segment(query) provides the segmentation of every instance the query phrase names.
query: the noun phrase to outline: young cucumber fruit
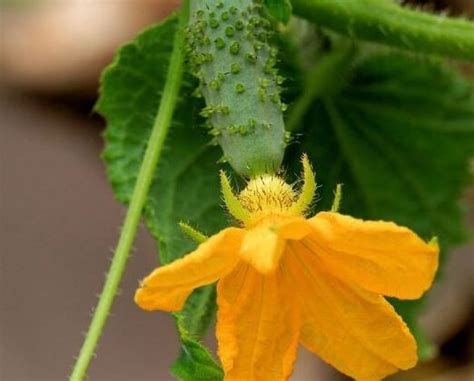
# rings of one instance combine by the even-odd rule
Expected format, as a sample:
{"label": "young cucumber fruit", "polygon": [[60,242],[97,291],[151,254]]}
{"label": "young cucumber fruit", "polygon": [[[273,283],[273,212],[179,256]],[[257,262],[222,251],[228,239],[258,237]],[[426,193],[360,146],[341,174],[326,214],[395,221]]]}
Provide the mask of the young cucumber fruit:
{"label": "young cucumber fruit", "polygon": [[261,2],[249,0],[228,0],[224,1],[202,0],[191,0],[191,15],[187,35],[190,65],[193,73],[200,81],[199,92],[205,97],[206,105],[201,114],[207,118],[211,133],[223,149],[224,157],[239,174],[248,177],[252,177],[265,173],[275,173],[282,163],[285,146],[285,133],[283,117],[285,106],[280,99],[280,85],[282,81],[275,68],[277,52],[269,43],[272,31],[269,21],[262,15],[263,10]]}

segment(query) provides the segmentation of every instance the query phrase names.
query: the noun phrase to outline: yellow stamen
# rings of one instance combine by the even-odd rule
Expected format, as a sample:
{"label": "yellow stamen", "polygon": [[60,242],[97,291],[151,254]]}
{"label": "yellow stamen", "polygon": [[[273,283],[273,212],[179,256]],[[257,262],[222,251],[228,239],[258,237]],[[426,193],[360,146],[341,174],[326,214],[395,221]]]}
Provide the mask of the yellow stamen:
{"label": "yellow stamen", "polygon": [[303,184],[299,197],[292,186],[288,184],[280,177],[268,174],[261,175],[254,178],[249,181],[245,189],[236,196],[233,192],[228,177],[221,171],[221,183],[224,200],[230,213],[237,219],[243,222],[246,226],[250,226],[257,222],[260,223],[262,218],[272,217],[272,219],[287,216],[302,216],[312,202],[316,188],[316,184],[312,170],[307,156],[303,155],[302,159],[303,169]]}
{"label": "yellow stamen", "polygon": [[263,175],[255,178],[250,181],[247,186],[238,196],[238,198],[244,208],[253,214],[262,212],[271,213],[280,213],[285,212],[292,206],[295,201],[296,195],[291,186],[287,184],[284,180],[278,177],[270,175]]}

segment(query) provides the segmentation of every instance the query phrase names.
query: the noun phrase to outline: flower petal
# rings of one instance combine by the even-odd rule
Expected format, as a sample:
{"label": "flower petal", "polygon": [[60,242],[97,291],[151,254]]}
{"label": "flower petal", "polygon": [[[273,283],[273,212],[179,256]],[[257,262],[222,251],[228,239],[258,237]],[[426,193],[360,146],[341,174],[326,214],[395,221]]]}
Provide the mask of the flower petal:
{"label": "flower petal", "polygon": [[262,275],[250,266],[243,262],[236,267],[234,271],[218,282],[217,291],[218,312],[217,321],[217,335],[220,357],[224,368],[226,381],[282,381],[287,380],[292,371],[296,355],[300,325],[298,306],[287,293],[288,288],[283,285],[283,279],[279,271],[271,275]]}
{"label": "flower petal", "polygon": [[240,251],[241,258],[253,266],[255,269],[264,274],[272,272],[276,269],[277,266],[284,249],[285,241],[279,237],[278,233],[274,228],[267,226],[257,226],[246,232]]}
{"label": "flower petal", "polygon": [[291,251],[282,264],[286,266],[293,279],[293,287],[298,292],[302,305],[302,327],[300,340],[303,345],[342,372],[361,381],[378,380],[401,369],[413,368],[417,360],[416,342],[405,324],[392,307],[382,296],[346,284],[330,274],[321,270],[322,264],[319,259],[305,250],[301,243],[291,243],[289,248]]}
{"label": "flower petal", "polygon": [[250,264],[261,273],[267,274],[275,271],[285,247],[286,240],[297,240],[301,239],[312,231],[310,223],[302,218],[289,218],[281,222],[272,224],[268,223],[263,223],[248,230],[243,241],[240,253],[242,259]]}
{"label": "flower petal", "polygon": [[156,269],[142,281],[141,287],[136,291],[135,302],[142,308],[146,310],[154,310],[179,311],[190,293],[196,288],[214,282],[231,271],[239,260],[238,252],[243,236],[243,230],[235,228],[226,228],[203,243],[193,252],[169,264]]}
{"label": "flower petal", "polygon": [[282,239],[289,240],[300,240],[304,238],[304,237],[312,232],[312,224],[304,218],[295,217],[297,218],[291,218],[287,219],[282,223],[278,225],[278,231],[279,235]]}
{"label": "flower petal", "polygon": [[313,233],[304,239],[304,243],[321,258],[325,266],[332,274],[349,283],[355,283],[366,290],[385,295],[405,299],[417,299],[430,287],[437,269],[439,249],[437,244],[427,244],[413,232],[407,228],[399,226],[391,222],[373,221],[365,221],[336,213],[328,212],[321,212],[310,220],[313,226]]}

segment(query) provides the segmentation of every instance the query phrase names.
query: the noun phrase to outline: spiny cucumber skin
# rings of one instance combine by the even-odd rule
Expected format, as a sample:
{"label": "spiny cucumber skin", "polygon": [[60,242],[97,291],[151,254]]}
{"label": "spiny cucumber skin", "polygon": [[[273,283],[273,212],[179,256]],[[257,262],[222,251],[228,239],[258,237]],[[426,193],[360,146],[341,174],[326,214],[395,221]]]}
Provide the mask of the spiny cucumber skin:
{"label": "spiny cucumber skin", "polygon": [[187,37],[190,63],[193,73],[200,79],[200,90],[206,101],[206,107],[202,113],[207,118],[211,133],[223,149],[224,157],[239,174],[248,177],[252,177],[265,173],[275,173],[281,165],[285,148],[285,131],[282,111],[285,106],[280,102],[280,86],[282,79],[277,75],[275,67],[277,51],[269,45],[268,40],[271,30],[269,21],[261,16],[262,9],[261,3],[250,0],[228,0],[224,2],[208,0],[193,0]]}

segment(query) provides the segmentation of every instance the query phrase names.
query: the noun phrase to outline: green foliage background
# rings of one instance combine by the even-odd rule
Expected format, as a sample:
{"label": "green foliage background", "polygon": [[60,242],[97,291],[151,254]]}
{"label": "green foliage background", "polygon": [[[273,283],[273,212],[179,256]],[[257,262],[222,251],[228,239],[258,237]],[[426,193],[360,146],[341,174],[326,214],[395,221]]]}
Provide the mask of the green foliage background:
{"label": "green foliage background", "polygon": [[[342,73],[337,86],[316,93],[304,110],[286,155],[284,166],[289,177],[296,177],[300,170],[299,161],[302,152],[306,152],[313,161],[320,187],[315,210],[329,209],[333,190],[338,183],[344,184],[342,212],[363,218],[392,220],[412,228],[428,240],[433,234],[439,237],[445,258],[451,247],[462,242],[466,237],[463,209],[458,202],[463,190],[473,180],[468,164],[474,153],[474,96],[471,84],[439,60],[378,49],[362,58],[355,54],[347,63],[348,71]],[[198,113],[204,104],[191,96],[196,84],[187,76],[165,149],[158,166],[144,212],[146,224],[158,244],[161,264],[166,264],[182,256],[196,245],[180,232],[178,221],[188,222],[208,234],[214,233],[230,222],[221,206],[218,177],[220,148],[209,144],[211,140]],[[106,145],[103,156],[106,163],[108,176],[118,200],[124,203],[129,202],[164,84],[176,25],[176,19],[172,18],[164,23],[151,27],[118,51],[114,61],[104,72],[97,109],[107,120]],[[177,320],[183,350],[172,372],[181,380],[220,380],[223,373],[210,354],[199,342],[213,316],[215,308],[213,286],[196,291]],[[430,347],[415,322],[422,302],[403,303],[395,301],[396,306],[417,336],[421,356],[430,355]],[[312,81],[287,81],[288,95],[291,99],[288,116],[301,94],[307,94],[304,87]],[[304,65],[285,66],[285,75],[301,79],[312,72],[303,70]],[[316,57],[316,64],[332,51],[321,50]]]}

